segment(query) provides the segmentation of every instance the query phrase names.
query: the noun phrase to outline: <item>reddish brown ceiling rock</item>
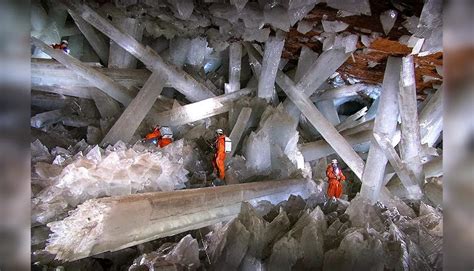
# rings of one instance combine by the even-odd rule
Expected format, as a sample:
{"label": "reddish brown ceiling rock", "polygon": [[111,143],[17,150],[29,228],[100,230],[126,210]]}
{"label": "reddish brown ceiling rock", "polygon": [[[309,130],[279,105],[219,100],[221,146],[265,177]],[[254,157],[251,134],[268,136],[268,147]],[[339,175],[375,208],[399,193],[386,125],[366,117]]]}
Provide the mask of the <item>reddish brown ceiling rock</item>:
{"label": "reddish brown ceiling rock", "polygon": [[[380,38],[373,41],[369,48],[365,48],[359,41],[358,49],[338,70],[342,77],[346,78],[350,76],[367,83],[382,83],[385,66],[388,56],[405,56],[411,53],[411,49],[405,45],[398,42],[399,38],[404,35],[412,35],[401,25],[404,20],[399,14],[392,30],[387,37]],[[358,34],[365,34],[359,29],[364,28],[374,32],[383,32],[379,17],[380,13],[394,7],[387,1],[371,1],[372,16],[359,16],[337,17],[337,10],[328,7],[323,4],[319,4],[306,16],[304,20],[315,22],[319,23],[325,15],[328,20],[339,20],[349,24],[347,31]],[[425,96],[423,90],[441,82],[442,78],[436,71],[436,66],[443,66],[443,53],[441,52],[423,57],[415,56],[415,66],[417,90],[420,98]],[[302,46],[306,46],[318,53],[322,53],[322,44],[315,38],[321,34],[315,26],[312,31],[302,34],[297,31],[296,26],[291,28],[287,36],[284,51],[281,56],[296,63]],[[414,15],[419,16],[424,2],[411,1],[413,2],[403,4],[409,7],[405,13],[408,16]],[[422,78],[428,76],[441,80],[433,80],[426,82]],[[372,68],[368,67],[369,60],[379,64]]]}

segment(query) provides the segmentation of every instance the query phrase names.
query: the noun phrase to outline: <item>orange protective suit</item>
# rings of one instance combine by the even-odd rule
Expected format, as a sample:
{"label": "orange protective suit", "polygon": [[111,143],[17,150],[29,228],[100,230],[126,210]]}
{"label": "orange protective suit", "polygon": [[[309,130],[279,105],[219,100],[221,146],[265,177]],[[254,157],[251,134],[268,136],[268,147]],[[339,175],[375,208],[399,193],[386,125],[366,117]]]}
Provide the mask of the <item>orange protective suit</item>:
{"label": "orange protective suit", "polygon": [[334,172],[332,164],[329,164],[327,168],[326,173],[328,180],[329,184],[327,192],[329,198],[333,197],[338,198],[340,198],[342,194],[342,187],[341,182],[345,180],[346,179],[341,169],[336,175],[336,172]]}
{"label": "orange protective suit", "polygon": [[170,138],[163,138],[160,133],[159,128],[154,128],[154,129],[151,133],[147,134],[145,138],[148,140],[152,140],[156,138],[157,140],[157,147],[158,145],[161,149],[162,148],[166,146],[171,143],[172,143],[172,139]]}
{"label": "orange protective suit", "polygon": [[70,51],[69,50],[67,46],[67,45],[60,43],[62,44],[52,44],[51,47],[55,49],[59,49],[62,50],[68,54],[69,54]]}
{"label": "orange protective suit", "polygon": [[214,158],[212,162],[214,168],[217,170],[219,179],[224,180],[225,176],[225,161],[226,157],[225,148],[225,135],[220,135],[216,138],[215,145],[215,151]]}

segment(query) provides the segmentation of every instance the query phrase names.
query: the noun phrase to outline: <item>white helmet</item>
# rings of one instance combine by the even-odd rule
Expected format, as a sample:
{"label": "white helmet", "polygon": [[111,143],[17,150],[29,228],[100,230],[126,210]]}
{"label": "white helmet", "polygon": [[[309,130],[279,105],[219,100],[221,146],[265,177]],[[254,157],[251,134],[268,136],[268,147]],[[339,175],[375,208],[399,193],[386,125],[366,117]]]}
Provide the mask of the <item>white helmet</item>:
{"label": "white helmet", "polygon": [[216,133],[219,134],[223,134],[223,130],[221,129],[216,129]]}
{"label": "white helmet", "polygon": [[68,45],[68,41],[66,40],[62,40],[61,43]]}
{"label": "white helmet", "polygon": [[333,164],[337,164],[338,163],[337,159],[334,159],[330,162]]}

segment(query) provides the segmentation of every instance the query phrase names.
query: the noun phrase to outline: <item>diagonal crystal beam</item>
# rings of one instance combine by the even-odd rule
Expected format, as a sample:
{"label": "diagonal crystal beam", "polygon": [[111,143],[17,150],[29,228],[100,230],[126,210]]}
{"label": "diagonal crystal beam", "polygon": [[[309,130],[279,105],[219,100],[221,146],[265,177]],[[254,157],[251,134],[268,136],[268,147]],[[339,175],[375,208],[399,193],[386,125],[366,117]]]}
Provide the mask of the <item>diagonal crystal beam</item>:
{"label": "diagonal crystal beam", "polygon": [[57,60],[62,64],[82,77],[87,80],[95,86],[122,104],[127,105],[131,102],[132,98],[131,96],[127,94],[128,90],[123,86],[117,83],[102,73],[96,70],[89,66],[84,64],[80,61],[60,50],[56,50],[37,38],[31,37],[31,43],[41,50]]}
{"label": "diagonal crystal beam", "polygon": [[401,127],[400,158],[405,162],[408,169],[413,172],[417,183],[421,185],[424,181],[423,170],[421,159],[422,149],[421,150],[420,129],[418,119],[416,92],[415,68],[413,56],[402,57],[402,66],[400,80],[399,109],[400,111]]}
{"label": "diagonal crystal beam", "polygon": [[[297,87],[293,81],[280,70],[277,73],[276,82],[281,87],[288,97],[318,131],[322,136],[351,169],[357,177],[361,178],[364,167],[364,162],[352,148],[351,146],[326,118],[321,114],[310,100],[309,95],[305,95],[301,89]],[[257,61],[261,61],[262,57],[252,46],[246,43],[245,46],[249,54],[252,54]]]}
{"label": "diagonal crystal beam", "polygon": [[417,200],[422,197],[422,192],[417,179],[412,170],[408,167],[406,163],[402,162],[401,158],[400,158],[392,144],[385,136],[374,132],[373,136],[375,140],[384,153],[390,163],[398,176],[402,182],[408,192],[407,199]]}
{"label": "diagonal crystal beam", "polygon": [[193,102],[213,97],[215,96],[208,88],[195,80],[183,71],[172,65],[166,62],[152,49],[143,45],[130,35],[122,32],[109,21],[101,16],[89,7],[76,1],[68,0],[60,0],[66,7],[79,15],[86,21],[119,45],[146,65],[150,70],[162,72],[167,77],[169,82],[189,100]]}
{"label": "diagonal crystal beam", "polygon": [[96,30],[79,16],[69,9],[68,11],[77,26],[87,40],[102,62],[106,65],[108,64],[109,50],[108,44],[102,34],[96,32]]}
{"label": "diagonal crystal beam", "polygon": [[240,98],[240,97],[254,93],[254,89],[245,88],[238,91],[197,102],[172,109],[164,112],[154,114],[150,116],[156,121],[156,124],[173,126],[177,126],[189,123],[227,112],[231,109],[232,103]]}
{"label": "diagonal crystal beam", "polygon": [[152,107],[164,87],[167,78],[159,72],[153,72],[152,74],[143,87],[121,115],[103,139],[100,145],[110,144],[114,144],[119,141],[128,142]]}

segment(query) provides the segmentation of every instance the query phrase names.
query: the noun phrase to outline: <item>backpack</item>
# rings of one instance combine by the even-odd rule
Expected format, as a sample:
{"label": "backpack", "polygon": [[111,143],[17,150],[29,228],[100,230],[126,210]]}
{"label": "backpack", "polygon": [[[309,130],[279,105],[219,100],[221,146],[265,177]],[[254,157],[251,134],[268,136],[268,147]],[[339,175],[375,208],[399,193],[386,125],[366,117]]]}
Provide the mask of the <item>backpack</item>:
{"label": "backpack", "polygon": [[168,127],[167,126],[164,126],[160,127],[160,133],[163,139],[164,138],[173,138],[173,134],[172,130]]}
{"label": "backpack", "polygon": [[232,150],[232,143],[230,138],[226,136],[225,139],[225,151],[226,153],[230,153]]}

